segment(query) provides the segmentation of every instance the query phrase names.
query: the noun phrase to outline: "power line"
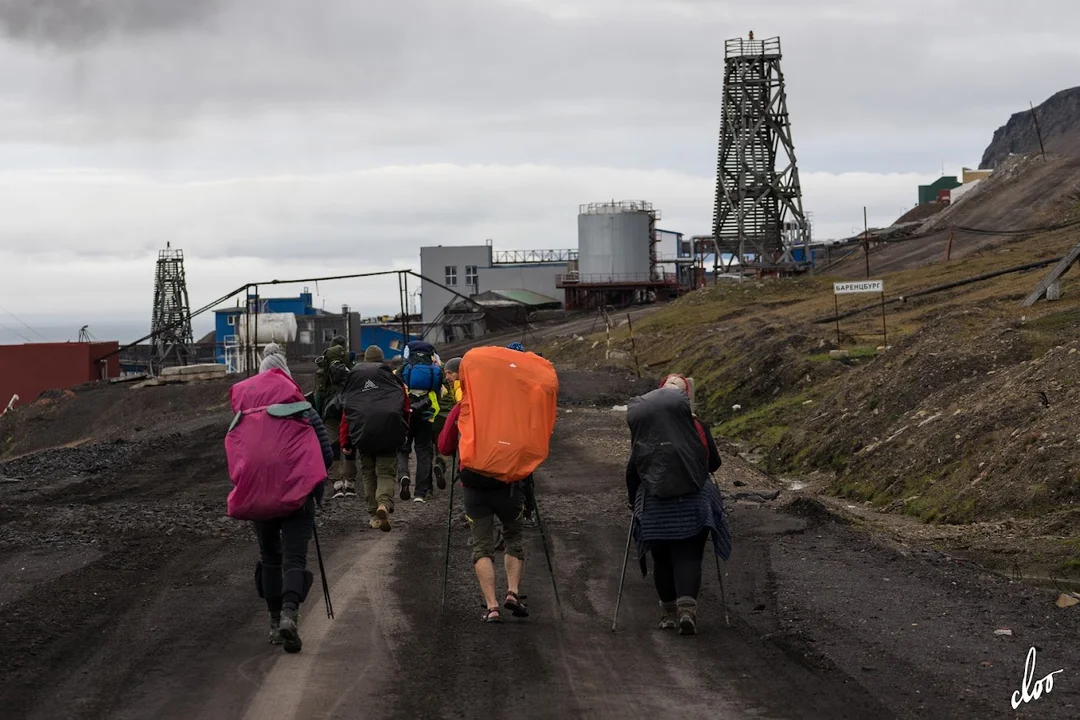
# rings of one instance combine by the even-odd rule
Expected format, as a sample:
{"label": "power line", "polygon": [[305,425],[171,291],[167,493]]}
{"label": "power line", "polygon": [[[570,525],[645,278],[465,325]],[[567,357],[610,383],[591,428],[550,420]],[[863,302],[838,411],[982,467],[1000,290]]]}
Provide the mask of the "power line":
{"label": "power line", "polygon": [[[9,315],[29,330],[39,336],[44,341],[48,342],[48,339],[39,332],[27,324],[18,317],[8,310],[2,306],[0,306],[0,310],[4,312]],[[27,340],[29,342],[33,341]]]}
{"label": "power line", "polygon": [[29,343],[33,342],[32,340],[21,333],[17,331],[10,328],[4,324],[0,323],[0,328],[20,337],[24,340]]}

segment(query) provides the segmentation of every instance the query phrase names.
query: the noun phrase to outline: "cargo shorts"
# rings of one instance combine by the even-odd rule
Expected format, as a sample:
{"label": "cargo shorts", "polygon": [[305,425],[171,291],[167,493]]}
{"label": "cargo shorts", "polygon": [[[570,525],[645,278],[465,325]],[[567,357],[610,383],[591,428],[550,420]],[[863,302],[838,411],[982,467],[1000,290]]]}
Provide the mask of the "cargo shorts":
{"label": "cargo shorts", "polygon": [[517,482],[496,489],[482,490],[464,487],[464,509],[471,529],[473,558],[474,564],[482,558],[494,558],[498,542],[495,521],[497,516],[502,526],[502,533],[505,546],[505,554],[524,561],[524,544],[522,526],[525,505],[522,483]]}

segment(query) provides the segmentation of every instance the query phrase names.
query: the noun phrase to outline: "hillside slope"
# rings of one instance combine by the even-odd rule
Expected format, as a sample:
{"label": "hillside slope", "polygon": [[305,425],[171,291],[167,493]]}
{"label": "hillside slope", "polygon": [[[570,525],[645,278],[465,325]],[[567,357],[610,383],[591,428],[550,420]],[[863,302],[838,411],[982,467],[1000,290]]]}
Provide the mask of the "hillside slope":
{"label": "hillside slope", "polygon": [[[945,259],[950,234],[954,232],[950,258],[957,259],[979,254],[1000,245],[1010,236],[993,232],[975,233],[960,228],[1005,232],[1049,226],[1080,218],[1080,157],[1026,155],[1011,158],[956,203],[929,217],[911,237],[888,242],[874,247],[871,252],[871,272],[876,275],[923,267]],[[864,255],[860,252],[829,271],[840,278],[860,278],[865,276]]]}
{"label": "hillside slope", "polygon": [[[1046,152],[1067,156],[1080,157],[1080,86],[1056,93],[1034,109],[1036,113]],[[985,151],[980,166],[984,168],[997,168],[1012,154],[1019,154],[1039,152],[1040,148],[1034,120],[1029,109],[1013,114],[1006,124],[995,131],[992,141]]]}
{"label": "hillside slope", "polygon": [[[837,341],[830,277],[722,285],[699,291],[634,324],[635,342],[631,345],[625,325],[613,330],[618,361],[634,368],[635,345],[638,365],[647,373],[683,372],[698,380],[700,410],[720,434],[739,442],[774,475],[803,478],[828,496],[858,503],[919,527],[964,525],[972,532],[944,528],[934,537],[953,537],[971,549],[997,553],[999,563],[1026,562],[1045,572],[1080,572],[1080,440],[1074,428],[1080,417],[1080,392],[1076,370],[1080,357],[1080,271],[1064,277],[1062,300],[1021,310],[1019,302],[1039,280],[1045,268],[990,279],[919,297],[909,297],[916,291],[1062,255],[1080,236],[1061,230],[1026,240],[1009,240],[992,253],[885,276],[889,298],[908,298],[890,304],[887,316],[890,349],[880,353],[882,315],[874,297],[841,297],[840,311],[866,307],[866,311],[840,321],[841,343],[851,356],[837,361],[829,356]],[[590,368],[607,364],[602,333],[581,341],[561,339],[543,349],[563,362]]]}

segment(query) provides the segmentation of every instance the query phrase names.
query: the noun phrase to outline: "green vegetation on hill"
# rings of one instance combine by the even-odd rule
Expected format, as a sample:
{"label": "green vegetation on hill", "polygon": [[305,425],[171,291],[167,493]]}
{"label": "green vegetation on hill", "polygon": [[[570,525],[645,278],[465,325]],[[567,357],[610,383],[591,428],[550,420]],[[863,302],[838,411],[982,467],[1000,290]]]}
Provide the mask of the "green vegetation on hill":
{"label": "green vegetation on hill", "polygon": [[[822,277],[736,282],[698,290],[634,324],[638,365],[652,374],[679,372],[696,378],[699,410],[719,434],[740,441],[762,456],[765,469],[778,474],[826,473],[831,494],[932,522],[963,523],[1037,517],[1048,532],[1075,533],[1080,524],[1080,336],[1080,277],[1064,276],[1062,300],[1021,310],[1019,303],[1046,271],[1041,269],[994,278],[888,306],[889,349],[881,351],[881,314],[875,309],[841,321],[841,345],[848,357],[833,360],[837,332],[833,322],[817,322],[833,315],[832,279]],[[1063,254],[1077,239],[1060,233],[1008,244],[984,255],[885,276],[888,298],[903,296],[922,289]],[[582,343],[560,339],[544,349],[560,363],[584,366],[607,365],[601,334]],[[624,352],[622,365],[635,366],[627,329],[624,323],[612,330],[613,348]],[[873,303],[873,296],[841,298],[841,311]]]}

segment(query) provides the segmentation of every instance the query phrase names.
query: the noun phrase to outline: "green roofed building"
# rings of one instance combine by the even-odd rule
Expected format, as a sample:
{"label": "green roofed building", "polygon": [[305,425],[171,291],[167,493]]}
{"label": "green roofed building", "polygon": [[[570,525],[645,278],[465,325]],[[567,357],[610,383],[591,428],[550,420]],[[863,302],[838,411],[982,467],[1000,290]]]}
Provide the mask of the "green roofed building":
{"label": "green roofed building", "polygon": [[923,205],[936,202],[941,190],[951,190],[960,186],[961,184],[956,176],[943,176],[931,184],[918,186],[918,204]]}

